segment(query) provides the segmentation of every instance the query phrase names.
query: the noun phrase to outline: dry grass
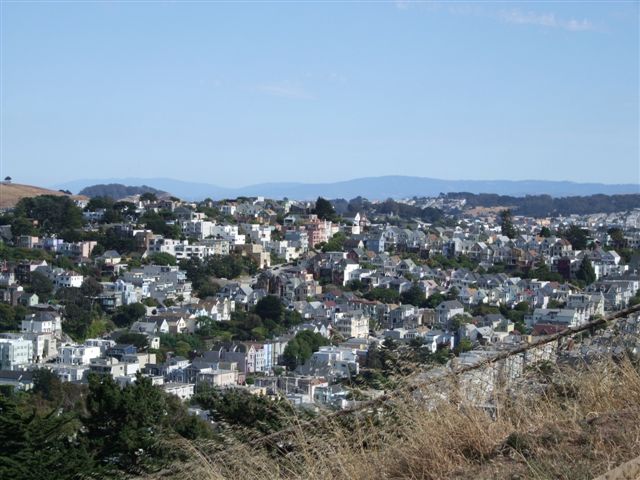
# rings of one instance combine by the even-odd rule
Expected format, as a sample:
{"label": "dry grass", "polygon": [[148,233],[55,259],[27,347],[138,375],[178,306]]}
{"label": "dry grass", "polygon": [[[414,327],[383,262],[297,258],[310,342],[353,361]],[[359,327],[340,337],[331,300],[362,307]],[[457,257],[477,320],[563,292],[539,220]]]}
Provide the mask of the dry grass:
{"label": "dry grass", "polygon": [[187,451],[191,460],[155,478],[206,479],[309,479],[313,480],[354,479],[571,479],[592,478],[638,455],[640,451],[640,374],[631,364],[602,363],[577,370],[556,371],[552,376],[536,374],[517,389],[518,395],[504,393],[496,402],[499,408],[491,414],[472,405],[444,399],[442,393],[449,390],[448,398],[462,398],[452,384],[432,386],[417,399],[416,394],[400,399],[385,407],[383,412],[369,412],[357,418],[333,418],[311,430],[303,424],[278,448],[272,445],[272,449],[233,442],[221,448],[219,444],[181,442],[177,447]]}
{"label": "dry grass", "polygon": [[[12,208],[23,198],[40,196],[41,195],[47,195],[62,196],[67,194],[58,191],[34,186],[18,184],[7,184],[0,181],[0,208]],[[87,197],[74,195],[73,194],[72,199],[87,199]]]}

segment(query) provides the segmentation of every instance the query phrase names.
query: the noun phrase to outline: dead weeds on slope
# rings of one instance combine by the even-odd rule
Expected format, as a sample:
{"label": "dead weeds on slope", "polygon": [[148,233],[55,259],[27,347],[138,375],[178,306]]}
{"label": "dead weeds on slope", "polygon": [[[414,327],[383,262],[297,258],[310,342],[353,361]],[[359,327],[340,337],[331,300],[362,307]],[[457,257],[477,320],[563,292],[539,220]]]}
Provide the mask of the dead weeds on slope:
{"label": "dead weeds on slope", "polygon": [[354,479],[447,479],[451,478],[556,479],[592,478],[636,456],[640,450],[640,377],[637,367],[626,361],[619,363],[609,362],[558,369],[551,375],[532,372],[519,381],[519,387],[493,394],[494,408],[488,409],[455,399],[465,398],[462,387],[447,380],[396,399],[381,407],[352,416],[331,418],[312,426],[302,422],[284,437],[274,442],[252,446],[233,441],[221,448],[219,444],[182,441],[172,447],[186,450],[191,460],[163,473],[165,478],[220,479],[306,479],[313,480]]}

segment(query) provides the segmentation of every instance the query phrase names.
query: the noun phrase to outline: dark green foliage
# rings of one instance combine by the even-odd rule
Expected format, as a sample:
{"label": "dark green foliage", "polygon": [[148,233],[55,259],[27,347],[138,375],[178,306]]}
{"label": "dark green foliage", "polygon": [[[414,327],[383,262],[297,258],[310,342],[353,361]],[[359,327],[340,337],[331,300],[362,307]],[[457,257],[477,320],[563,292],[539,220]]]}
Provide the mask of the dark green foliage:
{"label": "dark green foliage", "polygon": [[504,273],[506,269],[506,267],[503,263],[497,262],[492,265],[492,266],[488,268],[487,273],[491,274]]}
{"label": "dark green foliage", "polygon": [[46,302],[51,296],[53,289],[53,282],[44,274],[40,272],[36,271],[31,273],[30,284],[28,291],[32,292],[38,295],[39,298],[42,303]]}
{"label": "dark green foliage", "polygon": [[377,345],[378,344],[373,343],[369,348],[367,352],[366,367],[372,369],[382,369],[383,367],[384,354],[380,350]]}
{"label": "dark green foliage", "polygon": [[430,268],[457,269],[464,268],[470,270],[474,270],[478,267],[478,262],[465,255],[460,255],[456,257],[449,258],[440,254],[433,254],[435,255],[430,255],[426,263]]}
{"label": "dark green foliage", "polygon": [[156,234],[162,235],[167,238],[177,239],[181,238],[182,234],[181,230],[178,224],[174,223],[170,224],[166,222],[175,220],[171,212],[163,212],[159,213],[148,211],[140,218],[140,222],[145,224],[147,228],[151,229]]}
{"label": "dark green foliage", "polygon": [[569,228],[561,232],[561,236],[570,242],[574,250],[583,250],[587,247],[588,237],[588,232],[575,225],[571,225]]}
{"label": "dark green foliage", "polygon": [[82,306],[75,303],[70,303],[65,306],[65,320],[63,323],[63,330],[75,339],[80,340],[86,338],[92,319],[91,311],[86,309]]}
{"label": "dark green foliage", "polygon": [[328,340],[321,335],[310,331],[302,331],[295,336],[286,346],[283,355],[283,364],[292,371],[299,365],[304,364],[319,347],[328,344]]}
{"label": "dark green foliage", "polygon": [[[506,318],[511,321],[515,324],[515,328],[522,333],[526,332],[525,331],[524,317],[528,312],[530,308],[527,302],[521,302],[515,306],[518,308],[511,309],[503,304],[500,307],[500,313]],[[553,308],[550,301],[548,308]]]}
{"label": "dark green foliage", "polygon": [[22,217],[16,217],[11,220],[11,232],[14,237],[25,235],[33,235],[37,233],[37,230],[34,226],[32,221],[26,218]]}
{"label": "dark green foliage", "polygon": [[551,309],[564,308],[565,303],[555,299],[550,299],[548,303],[547,308]]}
{"label": "dark green foliage", "polygon": [[59,255],[52,261],[52,265],[56,267],[61,268],[65,270],[73,271],[75,269],[75,265],[73,261],[68,257],[66,256]]}
{"label": "dark green foliage", "polygon": [[139,333],[130,332],[126,332],[116,338],[119,344],[127,344],[134,345],[138,351],[145,350],[148,346],[147,336]]}
{"label": "dark green foliage", "polygon": [[479,206],[484,207],[499,207],[507,205],[511,205],[515,214],[524,216],[541,217],[576,214],[609,213],[631,210],[637,207],[640,202],[640,195],[636,194],[605,195],[599,194],[588,196],[575,196],[556,198],[546,195],[528,195],[523,197],[505,196],[494,194],[474,194],[464,192],[460,193],[449,193],[445,196],[452,198],[464,198],[467,202],[467,206],[471,208]]}
{"label": "dark green foliage", "polygon": [[372,204],[365,198],[359,196],[352,199],[348,202],[347,211],[352,214],[360,212],[367,212],[371,210]]}
{"label": "dark green foliage", "polygon": [[413,284],[411,288],[408,291],[404,292],[400,295],[400,299],[403,304],[409,304],[415,306],[420,307],[424,305],[426,301],[426,297],[424,292],[420,288],[417,284]]}
{"label": "dark green foliage", "polygon": [[115,223],[125,221],[125,215],[128,217],[134,217],[136,214],[135,209],[135,205],[129,202],[114,202],[113,198],[105,197],[93,197],[85,208],[85,211],[94,211],[104,209],[104,214],[99,223]]}
{"label": "dark green foliage", "polygon": [[444,216],[442,211],[436,208],[429,207],[423,208],[398,202],[392,199],[387,199],[387,200],[374,206],[372,213],[396,216],[406,220],[411,220],[418,219],[425,222],[434,223],[443,219]]}
{"label": "dark green foliage", "polygon": [[41,368],[34,371],[33,376],[33,393],[41,396],[45,400],[55,403],[60,403],[63,394],[62,384],[58,376],[50,370],[45,368]]}
{"label": "dark green foliage", "polygon": [[103,292],[103,286],[95,277],[89,276],[85,278],[80,288],[81,294],[86,297],[95,297],[99,295]]}
{"label": "dark green foliage", "polygon": [[396,290],[378,287],[373,289],[365,294],[364,297],[369,300],[377,300],[389,304],[398,302],[400,298],[400,294]]}
{"label": "dark green foliage", "polygon": [[157,201],[158,198],[156,194],[152,191],[148,191],[143,193],[140,195],[140,200],[144,202],[146,201],[153,202]]}
{"label": "dark green foliage", "polygon": [[545,226],[544,228],[543,226],[539,234],[542,237],[548,238],[551,237],[552,233],[550,229],[549,228]]}
{"label": "dark green foliage", "polygon": [[322,251],[326,253],[327,252],[332,252],[343,251],[344,247],[344,243],[346,239],[346,235],[342,232],[338,232],[327,242],[322,246]]}
{"label": "dark green foliage", "polygon": [[91,198],[87,204],[84,210],[88,212],[91,211],[95,211],[101,209],[109,209],[113,207],[114,201],[113,199],[105,196],[96,196]]}
{"label": "dark green foliage", "polygon": [[407,369],[406,360],[411,359],[419,361],[428,352],[424,348],[415,346],[408,350],[404,349],[401,351],[398,347],[398,343],[388,337],[381,348],[374,344],[369,346],[366,363],[365,366],[357,376],[351,378],[348,382],[358,386],[383,390],[395,388],[398,385],[396,375],[403,377],[411,371]]}
{"label": "dark green foliage", "polygon": [[165,417],[166,421],[171,428],[179,435],[189,440],[204,439],[209,439],[214,437],[212,427],[199,417],[195,415],[191,415],[188,411],[184,403],[175,395],[166,395],[165,398],[167,415]]}
{"label": "dark green foliage", "polygon": [[437,292],[431,295],[430,295],[426,301],[425,306],[428,308],[435,308],[440,304],[446,300],[446,297],[442,294]]}
{"label": "dark green foliage", "polygon": [[440,348],[434,353],[429,354],[427,359],[427,363],[435,363],[443,365],[447,363],[451,356],[451,351],[447,348]]}
{"label": "dark green foliage", "polygon": [[31,407],[19,405],[12,399],[0,395],[0,468],[0,478],[16,480],[56,480],[98,473],[82,439],[74,439],[74,435],[77,431],[77,422],[72,414],[61,413],[56,409],[41,413],[36,411]]}
{"label": "dark green foliage", "polygon": [[472,314],[475,316],[482,316],[490,314],[499,314],[501,310],[497,307],[481,303],[473,307]]}
{"label": "dark green foliage", "polygon": [[83,188],[79,193],[81,195],[92,197],[90,202],[96,199],[118,199],[149,192],[157,195],[166,193],[156,189],[145,185],[139,186],[128,186],[121,184],[99,184]]}
{"label": "dark green foliage", "polygon": [[[119,233],[113,228],[109,228],[95,239],[102,248],[102,252],[109,250],[114,250],[122,254],[134,252],[138,250],[138,246],[134,238],[123,233]],[[95,253],[101,252],[99,248]]]}
{"label": "dark green foliage", "polygon": [[24,198],[19,201],[14,210],[14,216],[17,218],[30,218],[38,221],[39,229],[42,233],[60,233],[67,230],[80,228],[83,224],[82,217],[82,212],[69,197],[63,196],[44,195],[39,197]]}
{"label": "dark green foliage", "polygon": [[144,317],[146,310],[145,306],[140,303],[132,303],[134,304],[124,305],[118,308],[112,318],[113,322],[119,327],[128,327],[136,321]]}
{"label": "dark green foliage", "polygon": [[186,357],[190,357],[189,353],[197,350],[201,350],[204,346],[201,336],[190,334],[160,334],[160,350],[163,352],[173,352],[174,354]]}
{"label": "dark green foliage", "polygon": [[330,202],[322,197],[318,197],[313,212],[321,219],[331,220],[335,218],[336,214],[334,208]]}
{"label": "dark green foliage", "polygon": [[110,376],[90,375],[88,395],[80,394],[87,388],[61,383],[54,374],[47,370],[37,370],[34,377],[34,390],[28,393],[14,394],[11,389],[0,391],[0,478],[23,480],[42,479],[46,480],[80,478],[123,478],[132,473],[149,473],[157,470],[168,462],[181,459],[180,452],[160,443],[177,434],[189,439],[213,438],[211,427],[197,417],[189,415],[185,406],[177,397],[169,396],[151,384],[151,379],[138,376],[136,383],[121,389]]}
{"label": "dark green foliage", "polygon": [[534,270],[530,272],[530,276],[539,280],[548,281],[553,281],[562,282],[564,281],[562,275],[557,272],[551,272],[548,266],[543,263]]}
{"label": "dark green foliage", "polygon": [[357,280],[353,280],[349,281],[345,287],[345,289],[355,291],[361,291],[361,292],[367,289],[367,287],[365,283],[360,280],[355,279]]}
{"label": "dark green foliage", "polygon": [[627,248],[628,242],[624,235],[624,231],[619,228],[610,228],[607,232],[610,238],[610,244],[613,248],[617,250],[621,250]]}
{"label": "dark green foliage", "polygon": [[258,267],[251,257],[232,254],[223,256],[219,255],[210,256],[204,261],[198,259],[182,260],[179,265],[182,270],[185,270],[188,278],[193,284],[194,290],[199,291],[203,286],[211,284],[211,277],[232,279],[244,275],[252,275],[256,272]]}
{"label": "dark green foliage", "polygon": [[468,316],[458,314],[453,317],[450,321],[450,325],[451,327],[454,331],[459,329],[462,325],[466,324],[471,323],[472,318]]}
{"label": "dark green foliage", "polygon": [[65,313],[62,325],[63,331],[77,340],[81,340],[86,338],[93,321],[101,318],[103,313],[100,306],[87,296],[82,295],[81,289],[73,288],[61,288],[56,293],[56,297],[65,307]]}
{"label": "dark green foliage", "polygon": [[447,300],[456,300],[459,294],[459,290],[454,286],[451,286],[447,292],[446,297]]}
{"label": "dark green foliage", "polygon": [[209,297],[215,297],[218,292],[219,292],[221,287],[218,283],[214,282],[202,282],[199,287],[197,291],[198,297],[203,299]]}
{"label": "dark green foliage", "polygon": [[255,313],[263,320],[270,319],[278,322],[283,317],[284,311],[284,307],[279,297],[272,295],[268,295],[257,302],[255,309]]}
{"label": "dark green foliage", "polygon": [[422,342],[411,342],[409,345],[411,349],[411,357],[417,362],[423,364],[434,364],[443,365],[447,363],[451,357],[453,352],[448,348],[438,348],[433,354],[430,349],[423,346]]}
{"label": "dark green foliage", "polygon": [[382,344],[383,347],[387,350],[392,351],[397,349],[398,345],[398,343],[391,337],[386,337]]}
{"label": "dark green foliage", "polygon": [[15,307],[2,303],[0,303],[0,331],[4,331],[19,330],[23,319],[27,312],[25,308],[19,305]]}
{"label": "dark green foliage", "polygon": [[295,413],[291,404],[285,399],[273,400],[263,396],[258,396],[242,390],[231,389],[223,392],[216,389],[209,389],[198,393],[193,399],[194,403],[208,410],[215,420],[252,429],[263,434],[270,433],[281,429],[288,425]]}
{"label": "dark green foliage", "polygon": [[176,266],[177,262],[176,258],[172,255],[168,253],[164,252],[159,252],[161,253],[156,253],[150,256],[149,260],[151,264],[166,266],[167,265],[172,266]]}
{"label": "dark green foliage", "polygon": [[455,349],[455,353],[458,355],[461,353],[469,351],[473,349],[473,345],[471,341],[470,340],[465,338],[465,339],[460,340],[460,341]]}
{"label": "dark green foliage", "polygon": [[153,386],[150,379],[139,374],[134,384],[125,387],[121,389],[110,376],[89,375],[89,394],[87,400],[88,417],[84,421],[91,452],[110,466],[129,472],[141,472],[158,469],[170,456],[169,450],[162,448],[159,442],[165,430],[167,408],[165,396],[159,389]]}
{"label": "dark green foliage", "polygon": [[579,268],[578,272],[576,274],[576,279],[583,281],[587,285],[592,284],[596,279],[596,275],[592,265],[589,259],[586,256],[582,261]]}
{"label": "dark green foliage", "polygon": [[500,217],[501,231],[502,235],[505,235],[511,239],[517,237],[517,231],[513,223],[513,219],[511,211],[507,209],[500,212]]}

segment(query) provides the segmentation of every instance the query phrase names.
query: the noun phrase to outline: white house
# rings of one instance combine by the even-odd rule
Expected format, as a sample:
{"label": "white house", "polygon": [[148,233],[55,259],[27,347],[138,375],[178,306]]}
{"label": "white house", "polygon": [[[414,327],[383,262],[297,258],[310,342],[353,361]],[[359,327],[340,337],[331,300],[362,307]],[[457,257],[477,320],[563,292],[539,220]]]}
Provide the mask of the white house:
{"label": "white house", "polygon": [[364,315],[360,312],[339,312],[335,314],[334,319],[335,328],[344,339],[353,338],[367,338],[369,333],[369,317]]}
{"label": "white house", "polygon": [[84,278],[82,275],[72,271],[65,271],[55,276],[54,283],[57,288],[81,288]]}
{"label": "white house", "polygon": [[437,321],[442,325],[446,325],[455,315],[460,315],[464,314],[464,306],[460,302],[456,300],[450,301],[445,301],[441,303],[435,308]]}
{"label": "white house", "polygon": [[18,336],[13,338],[0,338],[0,369],[5,370],[14,370],[20,367],[24,367],[32,363],[33,359],[33,342]]}
{"label": "white house", "polygon": [[58,362],[67,365],[89,365],[92,359],[100,357],[101,353],[99,346],[75,345],[65,345],[58,348]]}
{"label": "white house", "polygon": [[534,314],[525,317],[527,324],[527,326],[532,327],[538,324],[560,324],[567,327],[576,327],[585,322],[584,317],[582,317],[578,311],[574,309],[546,309],[536,308],[533,313]]}
{"label": "white house", "polygon": [[21,333],[47,334],[57,334],[61,333],[61,317],[57,313],[48,311],[40,311],[35,313],[27,314],[21,324]]}
{"label": "white house", "polygon": [[182,400],[189,400],[194,394],[195,385],[186,383],[164,383],[161,388],[167,393],[178,396]]}

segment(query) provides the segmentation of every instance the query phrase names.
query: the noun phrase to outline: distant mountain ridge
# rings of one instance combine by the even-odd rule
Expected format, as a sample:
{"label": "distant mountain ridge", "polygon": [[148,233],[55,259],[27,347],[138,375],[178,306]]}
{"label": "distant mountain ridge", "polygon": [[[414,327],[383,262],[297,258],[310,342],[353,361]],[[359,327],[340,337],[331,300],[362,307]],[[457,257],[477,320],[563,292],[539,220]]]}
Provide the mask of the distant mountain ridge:
{"label": "distant mountain ridge", "polygon": [[108,197],[114,200],[118,200],[135,195],[140,195],[146,193],[152,193],[158,196],[168,196],[171,194],[146,185],[136,186],[129,186],[119,183],[111,183],[109,184],[99,184],[86,187],[81,190],[79,194],[92,198],[97,197]]}
{"label": "distant mountain ridge", "polygon": [[[278,199],[286,197],[292,199],[311,200],[321,196],[328,198],[353,198],[361,196],[374,200],[406,198],[416,196],[436,196],[442,193],[464,192],[473,193],[492,193],[502,195],[520,196],[546,194],[556,197],[599,194],[640,194],[640,183],[622,184],[581,183],[564,181],[525,180],[521,181],[499,180],[492,181],[480,180],[448,180],[408,176],[383,176],[371,177],[328,183],[297,183],[291,182],[259,184],[236,188],[230,188],[199,182],[190,182],[165,178],[133,178],[109,179],[107,182],[134,185],[149,185],[184,199],[197,200],[209,197],[213,199],[234,198],[241,196],[262,196]],[[88,186],[106,182],[102,180],[79,180],[60,184],[54,187],[78,192]]]}

